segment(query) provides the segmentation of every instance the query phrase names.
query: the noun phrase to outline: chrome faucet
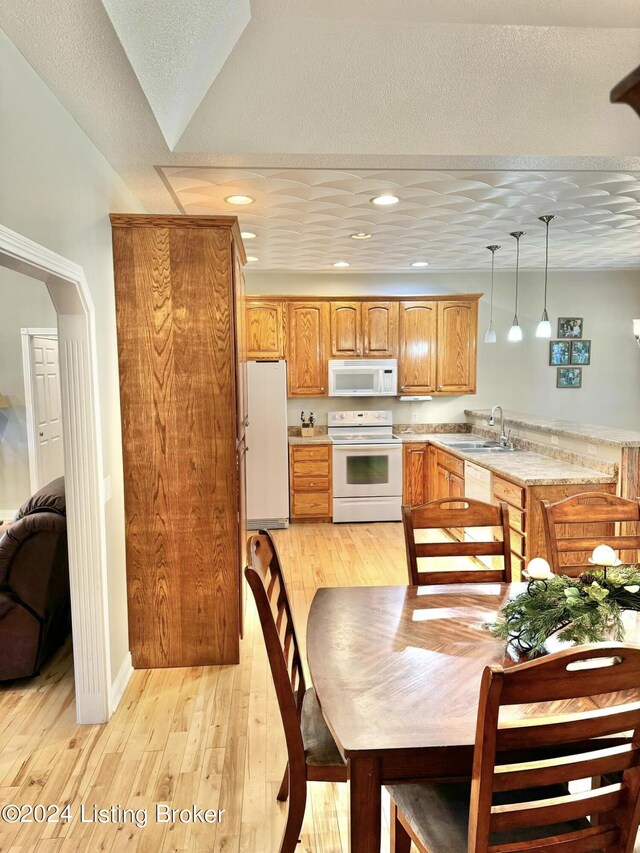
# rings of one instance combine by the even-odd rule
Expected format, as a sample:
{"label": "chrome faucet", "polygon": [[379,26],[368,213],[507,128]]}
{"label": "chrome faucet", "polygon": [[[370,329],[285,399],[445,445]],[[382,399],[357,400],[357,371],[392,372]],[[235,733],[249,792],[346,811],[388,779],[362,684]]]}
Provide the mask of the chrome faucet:
{"label": "chrome faucet", "polygon": [[510,446],[510,439],[511,429],[505,432],[504,423],[504,417],[503,406],[497,405],[492,408],[491,415],[488,422],[490,426],[495,426],[495,415],[498,409],[500,412],[500,429],[501,431],[499,441],[500,445],[504,447]]}

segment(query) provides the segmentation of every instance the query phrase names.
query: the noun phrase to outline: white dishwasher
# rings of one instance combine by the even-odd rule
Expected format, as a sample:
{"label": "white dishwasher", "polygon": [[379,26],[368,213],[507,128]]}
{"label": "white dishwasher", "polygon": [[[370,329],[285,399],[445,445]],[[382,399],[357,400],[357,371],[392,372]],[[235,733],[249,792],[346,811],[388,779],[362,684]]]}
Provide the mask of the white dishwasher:
{"label": "white dishwasher", "polygon": [[[493,496],[493,475],[489,470],[470,462],[464,461],[464,491],[465,497],[491,504],[495,503]],[[494,541],[502,538],[497,528],[465,528],[465,541]],[[501,569],[503,557],[499,556],[480,556],[475,558],[491,569]]]}

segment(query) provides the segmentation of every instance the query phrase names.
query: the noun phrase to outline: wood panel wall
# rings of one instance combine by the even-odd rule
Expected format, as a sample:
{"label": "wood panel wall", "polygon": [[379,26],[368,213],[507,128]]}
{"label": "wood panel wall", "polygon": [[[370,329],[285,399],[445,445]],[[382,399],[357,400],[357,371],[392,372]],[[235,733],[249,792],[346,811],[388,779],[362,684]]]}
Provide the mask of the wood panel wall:
{"label": "wood panel wall", "polygon": [[112,216],[125,488],[127,575],[130,643],[134,667],[192,666],[238,662],[239,656],[238,599],[239,595],[237,429],[234,342],[233,220],[207,226],[201,218]]}

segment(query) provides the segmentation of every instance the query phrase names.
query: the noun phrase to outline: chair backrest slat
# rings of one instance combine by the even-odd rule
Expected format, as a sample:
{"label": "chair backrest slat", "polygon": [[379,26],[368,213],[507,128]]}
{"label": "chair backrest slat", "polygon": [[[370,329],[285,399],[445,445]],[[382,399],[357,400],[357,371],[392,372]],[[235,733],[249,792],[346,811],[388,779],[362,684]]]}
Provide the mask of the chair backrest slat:
{"label": "chair backrest slat", "polygon": [[[481,684],[472,784],[468,853],[523,853],[528,850],[573,853],[602,850],[612,853],[632,853],[640,815],[640,647],[614,644],[578,647],[503,670],[499,666],[486,667]],[[604,786],[570,793],[568,783],[601,776],[606,778]],[[507,841],[504,834],[523,830],[535,836],[535,840]]]}
{"label": "chair backrest slat", "polygon": [[553,504],[545,500],[541,501],[549,561],[554,573],[576,575],[589,568],[588,558],[595,547],[600,544],[610,545],[624,562],[636,562],[640,555],[640,502],[605,493],[587,492],[566,498]]}
{"label": "chair backrest slat", "polygon": [[586,778],[590,774],[600,776],[626,770],[638,763],[638,748],[630,742],[613,747],[551,758],[498,766],[494,770],[493,791],[519,790],[530,787],[552,785],[565,781],[574,781]]}
{"label": "chair backrest slat", "polygon": [[[416,507],[403,506],[403,520],[410,585],[446,583],[495,582],[511,582],[511,551],[508,509],[505,503],[494,505],[468,498],[441,498]],[[502,557],[502,568],[480,567],[476,570],[468,566],[461,570],[439,570],[421,571],[418,566],[418,558],[481,557],[485,556]],[[457,530],[465,528],[486,528],[489,541],[416,542],[416,532],[436,529]],[[501,538],[496,540],[495,535],[499,529]]]}
{"label": "chair backrest slat", "polygon": [[262,529],[259,534],[251,537],[247,547],[250,563],[245,570],[245,575],[254,596],[261,625],[285,734],[289,764],[304,774],[305,758],[300,722],[304,694],[306,687],[303,666],[289,599],[276,547],[271,535]]}
{"label": "chair backrest slat", "polygon": [[513,845],[505,845],[499,844],[489,846],[489,853],[503,853],[517,849],[518,853],[547,853],[591,853],[602,850],[613,851],[612,845],[618,841],[620,833],[617,827],[599,825],[570,833],[563,837],[564,841],[551,840],[546,844],[537,840],[532,840],[520,843],[516,849]]}
{"label": "chair backrest slat", "polygon": [[593,790],[565,794],[561,796],[512,804],[493,806],[491,810],[491,824],[493,832],[503,832],[509,830],[533,827],[541,827],[576,820],[587,815],[600,815],[621,807],[626,795],[622,783],[615,783],[610,785]]}

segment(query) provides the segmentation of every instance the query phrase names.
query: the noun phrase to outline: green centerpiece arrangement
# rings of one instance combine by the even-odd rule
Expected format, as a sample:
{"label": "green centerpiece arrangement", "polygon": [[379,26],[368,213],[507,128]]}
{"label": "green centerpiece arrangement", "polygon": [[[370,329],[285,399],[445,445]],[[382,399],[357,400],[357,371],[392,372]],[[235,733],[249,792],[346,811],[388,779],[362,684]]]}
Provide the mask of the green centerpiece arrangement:
{"label": "green centerpiece arrangement", "polygon": [[[496,623],[488,626],[494,636],[513,644],[520,651],[532,657],[546,653],[547,641],[552,637],[563,643],[576,645],[624,639],[623,611],[640,611],[640,568],[635,565],[624,565],[618,560],[597,564],[598,548],[591,560],[595,568],[575,577],[551,574],[544,560],[531,561],[529,568],[529,581],[526,591],[516,596],[503,607]],[[544,563],[547,568],[546,572],[538,566]]]}

